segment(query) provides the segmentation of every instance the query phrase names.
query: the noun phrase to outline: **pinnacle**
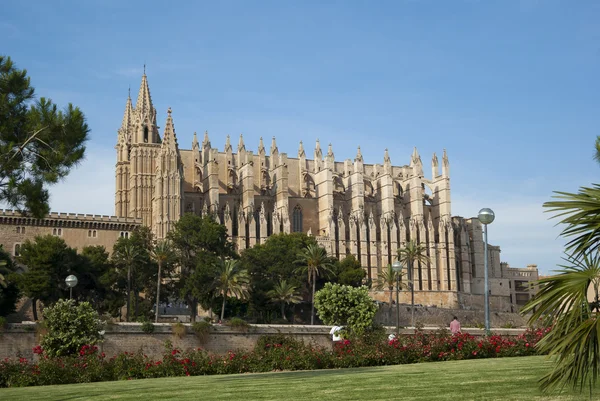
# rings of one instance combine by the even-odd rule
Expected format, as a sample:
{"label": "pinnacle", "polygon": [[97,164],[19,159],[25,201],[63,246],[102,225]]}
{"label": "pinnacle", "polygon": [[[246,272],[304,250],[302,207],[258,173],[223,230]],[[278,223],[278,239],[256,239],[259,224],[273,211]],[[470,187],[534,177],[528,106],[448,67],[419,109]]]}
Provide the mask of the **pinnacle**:
{"label": "pinnacle", "polygon": [[168,147],[173,149],[177,149],[177,141],[173,122],[172,115],[172,111],[170,107],[167,112],[167,119],[164,131],[163,138],[162,147]]}
{"label": "pinnacle", "polygon": [[139,113],[140,117],[145,117],[143,116],[152,117],[154,112],[149,88],[147,78],[144,71],[141,83],[135,107],[135,110]]}

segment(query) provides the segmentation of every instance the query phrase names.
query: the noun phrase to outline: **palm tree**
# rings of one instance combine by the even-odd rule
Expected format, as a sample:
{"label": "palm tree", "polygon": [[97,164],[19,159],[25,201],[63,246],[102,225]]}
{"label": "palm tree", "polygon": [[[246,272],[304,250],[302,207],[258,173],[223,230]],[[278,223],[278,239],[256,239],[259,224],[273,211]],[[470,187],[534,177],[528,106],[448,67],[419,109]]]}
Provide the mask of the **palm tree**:
{"label": "palm tree", "polygon": [[301,302],[302,298],[297,294],[296,287],[289,283],[285,280],[281,280],[275,285],[274,289],[267,292],[267,296],[270,297],[272,302],[281,304],[281,312],[283,319],[287,321],[285,314],[285,305],[290,303],[295,304]]}
{"label": "palm tree", "polygon": [[[582,390],[584,385],[589,386],[590,396],[600,372],[600,303],[599,299],[600,277],[600,185],[592,183],[592,187],[580,187],[579,193],[556,192],[555,200],[544,203],[544,207],[548,208],[547,212],[555,212],[554,218],[560,218],[559,223],[566,225],[560,235],[569,239],[565,247],[567,265],[560,265],[557,274],[540,280],[536,283],[539,287],[538,293],[521,309],[521,314],[532,313],[528,322],[531,326],[542,319],[553,328],[537,345],[541,351],[557,357],[554,369],[541,379],[541,387],[545,390],[554,388],[562,383],[578,387]],[[596,141],[596,151],[600,150],[600,137]],[[596,155],[600,160],[600,151]]]}
{"label": "palm tree", "polygon": [[[532,312],[528,323],[533,326],[541,319],[548,326],[552,325],[552,330],[537,343],[540,353],[556,356],[554,369],[540,380],[543,391],[557,387],[561,383],[569,384],[582,390],[584,385],[589,386],[590,396],[600,370],[600,307],[599,297],[600,279],[600,254],[594,253],[593,255],[585,254],[579,258],[567,257],[570,266],[561,265],[562,269],[557,274],[538,281],[539,291],[521,310],[522,314]],[[590,292],[594,300],[589,302]]]}
{"label": "palm tree", "polygon": [[[396,285],[398,276],[399,274],[401,279],[403,273],[394,271],[391,264],[388,264],[387,268],[379,272],[375,287],[375,289],[379,290],[383,290],[387,288],[389,291],[389,305],[393,304],[392,303],[393,295],[393,291]],[[406,284],[400,283],[400,287],[405,287]]]}
{"label": "palm tree", "polygon": [[156,299],[156,305],[155,322],[158,322],[159,310],[160,291],[161,279],[161,275],[163,264],[168,264],[174,257],[174,253],[173,248],[169,240],[159,240],[156,244],[151,251],[150,255],[153,260],[157,262],[158,266],[157,290]]}
{"label": "palm tree", "polygon": [[244,299],[248,297],[247,285],[249,285],[250,279],[246,269],[241,268],[236,260],[221,260],[217,267],[217,276],[214,283],[215,292],[223,297],[223,300],[221,314],[221,322],[224,318],[224,315],[226,300],[229,295],[230,294],[240,299]]}
{"label": "palm tree", "polygon": [[311,314],[311,325],[314,325],[314,300],[316,280],[321,274],[332,271],[333,265],[329,257],[328,257],[325,249],[315,244],[310,244],[298,254],[298,259],[296,263],[304,264],[297,270],[308,274],[308,283],[312,285]]}
{"label": "palm tree", "polygon": [[131,280],[132,274],[132,270],[135,266],[141,259],[141,254],[140,250],[130,243],[126,243],[122,248],[120,248],[115,256],[118,264],[127,266],[127,304],[126,321],[130,321]]}
{"label": "palm tree", "polygon": [[560,224],[567,225],[561,233],[562,237],[574,237],[566,245],[566,251],[570,254],[576,257],[598,251],[600,246],[600,184],[592,184],[592,187],[580,187],[578,194],[563,192],[556,192],[554,198],[559,200],[547,202],[542,206],[549,208],[546,212],[555,212],[556,214],[551,218],[556,218],[561,217]]}
{"label": "palm tree", "polygon": [[403,263],[408,267],[408,279],[411,292],[411,324],[414,328],[414,284],[413,267],[415,263],[429,263],[429,258],[426,253],[427,251],[426,246],[416,243],[413,239],[406,244],[404,248],[399,248],[397,251],[398,260]]}

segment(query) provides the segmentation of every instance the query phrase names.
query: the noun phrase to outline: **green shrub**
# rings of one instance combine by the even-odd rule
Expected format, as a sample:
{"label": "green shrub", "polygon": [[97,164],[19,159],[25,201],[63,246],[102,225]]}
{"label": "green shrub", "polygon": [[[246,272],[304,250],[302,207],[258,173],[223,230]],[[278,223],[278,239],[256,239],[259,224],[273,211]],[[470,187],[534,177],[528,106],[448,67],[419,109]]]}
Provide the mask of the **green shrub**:
{"label": "green shrub", "polygon": [[508,321],[510,322],[507,322],[502,325],[501,324],[501,328],[512,329],[510,328],[515,328],[516,326],[512,321]]}
{"label": "green shrub", "polygon": [[155,327],[153,323],[149,321],[144,321],[141,326],[141,330],[145,333],[153,333],[155,329]]}
{"label": "green shrub", "polygon": [[0,317],[0,332],[4,330],[7,324],[6,318],[1,316]]}
{"label": "green shrub", "polygon": [[203,321],[198,321],[200,322],[196,322],[192,325],[192,329],[197,337],[201,343],[204,343],[207,339],[209,334],[212,327],[212,326],[209,322]]}
{"label": "green shrub", "polygon": [[181,339],[182,338],[184,337],[187,331],[186,326],[184,325],[180,322],[179,322],[172,325],[172,331],[174,335]]}
{"label": "green shrub", "polygon": [[233,318],[226,324],[233,329],[239,330],[242,331],[247,331],[250,326],[246,321],[240,318],[236,317]]}
{"label": "green shrub", "polygon": [[98,318],[98,314],[88,302],[81,302],[76,305],[74,300],[59,300],[55,305],[44,309],[44,321],[47,332],[41,340],[41,344],[48,356],[62,356],[76,354],[85,345],[95,345],[100,339],[99,331],[103,328]]}
{"label": "green shrub", "polygon": [[368,293],[368,288],[364,286],[358,288],[339,284],[326,283],[324,288],[319,291],[315,294],[315,307],[320,319],[327,325],[336,325],[345,326],[351,331],[358,335],[362,334],[365,330],[373,325],[373,320],[377,311],[377,307],[372,300]]}

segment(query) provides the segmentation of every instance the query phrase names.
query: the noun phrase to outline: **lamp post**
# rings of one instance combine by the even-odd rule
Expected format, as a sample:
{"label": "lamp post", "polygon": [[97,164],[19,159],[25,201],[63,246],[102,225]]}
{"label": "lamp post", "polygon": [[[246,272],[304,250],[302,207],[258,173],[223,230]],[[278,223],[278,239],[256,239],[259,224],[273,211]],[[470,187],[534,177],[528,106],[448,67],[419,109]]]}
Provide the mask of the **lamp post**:
{"label": "lamp post", "polygon": [[490,208],[484,208],[479,211],[478,218],[484,226],[484,290],[485,324],[486,334],[489,335],[490,333],[489,302],[489,294],[488,271],[488,241],[487,226],[493,222],[495,218],[495,214]]}
{"label": "lamp post", "polygon": [[392,269],[396,274],[396,311],[397,317],[396,315],[397,320],[396,329],[396,335],[399,336],[399,322],[400,318],[399,299],[399,294],[400,276],[402,268],[402,266],[400,262],[399,261],[395,261],[392,265]]}
{"label": "lamp post", "polygon": [[78,281],[77,277],[73,275],[69,275],[65,280],[65,282],[69,288],[70,290],[70,299],[72,299],[72,289],[77,285]]}

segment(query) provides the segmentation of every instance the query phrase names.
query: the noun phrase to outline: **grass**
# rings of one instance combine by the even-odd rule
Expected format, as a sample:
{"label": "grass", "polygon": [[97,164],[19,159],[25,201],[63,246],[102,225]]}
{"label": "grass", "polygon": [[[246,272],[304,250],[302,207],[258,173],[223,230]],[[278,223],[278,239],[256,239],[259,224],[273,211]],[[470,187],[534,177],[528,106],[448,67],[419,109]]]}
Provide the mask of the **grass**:
{"label": "grass", "polygon": [[570,391],[542,395],[536,382],[553,365],[544,357],[528,357],[458,361],[367,368],[295,372],[170,378],[23,388],[0,389],[0,399],[4,401],[13,400],[160,400],[170,399],[183,400],[226,400],[230,401],[273,400],[421,400],[425,401],[450,400],[543,400],[548,401],[589,400],[589,394]]}

